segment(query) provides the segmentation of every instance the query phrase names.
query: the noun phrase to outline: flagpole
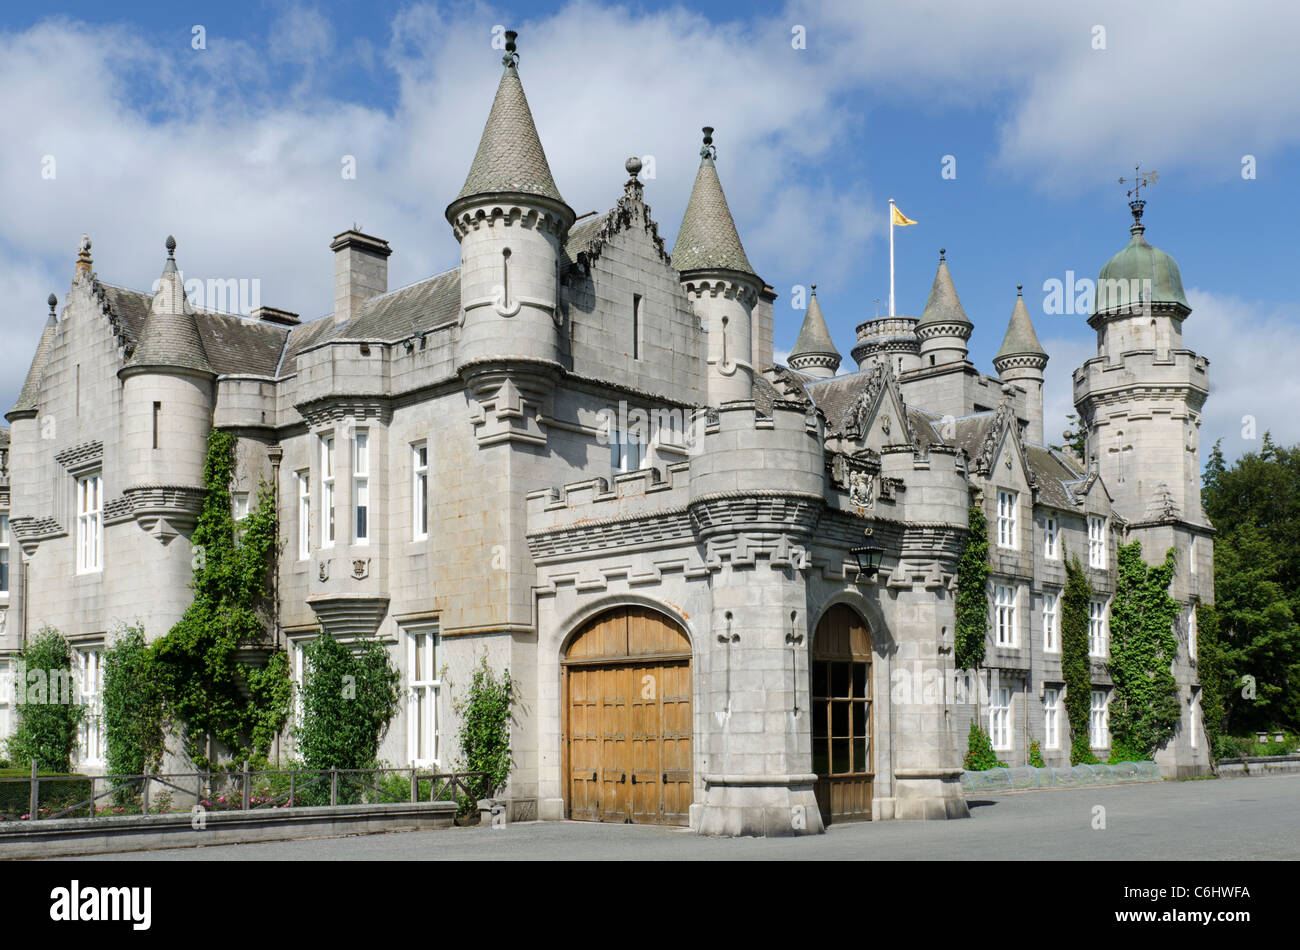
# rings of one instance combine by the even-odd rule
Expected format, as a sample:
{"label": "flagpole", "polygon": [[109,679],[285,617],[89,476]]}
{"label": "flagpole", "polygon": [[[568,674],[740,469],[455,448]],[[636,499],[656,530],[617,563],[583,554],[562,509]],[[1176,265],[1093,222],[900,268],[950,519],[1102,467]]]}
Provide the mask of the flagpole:
{"label": "flagpole", "polygon": [[890,209],[890,226],[889,230],[890,240],[890,282],[889,313],[890,317],[895,316],[894,256],[894,199],[889,199]]}

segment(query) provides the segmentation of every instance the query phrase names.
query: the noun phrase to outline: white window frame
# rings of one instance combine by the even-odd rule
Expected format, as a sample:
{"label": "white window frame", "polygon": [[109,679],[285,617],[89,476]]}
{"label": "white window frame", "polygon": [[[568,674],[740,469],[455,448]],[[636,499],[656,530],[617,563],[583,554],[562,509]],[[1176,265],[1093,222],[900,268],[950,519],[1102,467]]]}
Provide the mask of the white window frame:
{"label": "white window frame", "polygon": [[1197,749],[1199,744],[1200,695],[1200,687],[1192,687],[1191,698],[1189,705],[1189,744],[1192,749]]}
{"label": "white window frame", "polygon": [[1007,489],[997,489],[997,542],[999,547],[1013,550],[1018,548],[1016,507],[1018,500],[1018,492]]}
{"label": "white window frame", "polygon": [[627,431],[616,427],[610,431],[611,467],[615,473],[625,473],[639,470],[647,466],[649,443],[640,441],[639,433]]}
{"label": "white window frame", "polygon": [[298,560],[305,560],[310,557],[311,549],[311,478],[309,470],[296,472],[298,493]]}
{"label": "white window frame", "polygon": [[294,686],[293,695],[293,712],[295,726],[301,727],[303,716],[303,703],[302,692],[305,680],[307,662],[305,650],[310,640],[293,640],[291,644],[291,678]]}
{"label": "white window frame", "polygon": [[994,694],[990,699],[989,720],[989,734],[992,748],[997,751],[1009,751],[1013,749],[1013,740],[1011,722],[1012,690],[1008,687],[998,687]]}
{"label": "white window frame", "polygon": [[1104,658],[1108,655],[1108,601],[1092,599],[1089,602],[1089,657]]}
{"label": "white window frame", "polygon": [[[407,721],[407,750],[409,763],[416,767],[440,767],[441,761],[438,708],[441,684],[436,665],[438,646],[436,627],[422,627],[405,630],[406,664],[408,692]],[[424,749],[419,748],[421,733],[427,738],[428,744]]]}
{"label": "white window frame", "polygon": [[0,739],[4,739],[12,735],[16,671],[11,660],[7,659],[0,659]]}
{"label": "white window frame", "polygon": [[232,492],[232,517],[236,522],[241,521],[248,517],[250,510],[250,497],[248,492]]}
{"label": "white window frame", "polygon": [[1092,689],[1090,693],[1089,728],[1089,742],[1092,749],[1105,749],[1110,747],[1111,741],[1108,722],[1108,698],[1106,690]]}
{"label": "white window frame", "polygon": [[352,505],[353,511],[352,526],[354,544],[367,546],[370,542],[371,528],[373,522],[373,507],[370,489],[370,446],[368,430],[359,429],[354,431],[352,442],[353,467],[352,474]]}
{"label": "white window frame", "polygon": [[103,484],[102,473],[95,472],[76,479],[77,530],[77,574],[103,572]]}
{"label": "white window frame", "polygon": [[11,586],[10,573],[11,564],[10,557],[10,534],[9,517],[7,513],[0,513],[0,603],[9,600]]}
{"label": "white window frame", "polygon": [[412,443],[412,520],[414,541],[426,541],[429,537],[429,495],[428,491],[429,463],[429,447],[427,441]]}
{"label": "white window frame", "polygon": [[103,682],[103,645],[73,647],[73,656],[78,702],[87,709],[79,725],[78,758],[82,765],[90,767],[104,766],[105,760],[104,736],[101,719]]}
{"label": "white window frame", "polygon": [[1198,655],[1198,637],[1197,604],[1193,602],[1189,605],[1188,622],[1188,654],[1190,660],[1196,660]]}
{"label": "white window frame", "polygon": [[320,548],[325,549],[332,549],[336,542],[336,506],[337,500],[334,464],[334,435],[321,436],[321,535]]}
{"label": "white window frame", "polygon": [[1059,688],[1045,687],[1043,696],[1044,718],[1044,748],[1057,751],[1060,747],[1060,730],[1061,692]]}
{"label": "white window frame", "polygon": [[994,584],[994,612],[995,646],[1013,649],[1018,646],[1018,636],[1016,610],[1018,598],[1018,588],[1014,585]]}
{"label": "white window frame", "polygon": [[1044,559],[1052,561],[1060,560],[1060,532],[1059,519],[1055,516],[1046,516],[1044,523]]}
{"label": "white window frame", "polygon": [[1107,568],[1106,518],[1089,515],[1088,520],[1088,555],[1089,567],[1103,570]]}
{"label": "white window frame", "polygon": [[1044,653],[1059,653],[1061,649],[1060,634],[1060,594],[1055,591],[1044,591],[1042,597],[1042,612],[1044,637],[1043,644]]}

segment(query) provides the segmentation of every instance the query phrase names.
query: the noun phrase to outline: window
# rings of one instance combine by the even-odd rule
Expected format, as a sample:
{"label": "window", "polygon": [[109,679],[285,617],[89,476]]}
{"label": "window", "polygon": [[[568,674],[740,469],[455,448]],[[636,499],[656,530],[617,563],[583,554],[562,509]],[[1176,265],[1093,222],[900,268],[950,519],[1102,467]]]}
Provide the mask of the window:
{"label": "window", "polygon": [[437,726],[437,706],[440,683],[436,677],[435,652],[435,632],[428,630],[407,632],[407,663],[409,694],[408,705],[408,758],[414,766],[437,765],[439,758],[439,750]]}
{"label": "window", "polygon": [[1012,746],[1010,725],[1011,713],[1011,689],[1006,687],[999,687],[996,691],[991,703],[989,717],[989,733],[992,746],[995,750],[1010,750]]}
{"label": "window", "polygon": [[1016,622],[1016,588],[1004,585],[995,585],[995,639],[996,645],[1004,647],[1015,647],[1017,643]]}
{"label": "window", "polygon": [[159,425],[162,406],[162,402],[153,401],[152,424],[152,449],[159,449]]}
{"label": "window", "polygon": [[1016,536],[1016,504],[1018,493],[999,489],[997,495],[998,510],[997,517],[997,529],[998,546],[1013,549],[1017,547]]}
{"label": "window", "polygon": [[1060,560],[1059,522],[1056,516],[1047,516],[1044,523],[1044,557],[1048,560]]}
{"label": "window", "polygon": [[642,468],[645,461],[645,447],[643,435],[639,432],[613,429],[610,436],[611,465],[614,472],[631,472]]}
{"label": "window", "polygon": [[1091,690],[1089,725],[1089,735],[1090,745],[1094,748],[1107,748],[1110,744],[1108,725],[1108,711],[1105,690]]}
{"label": "window", "polygon": [[633,299],[633,358],[637,360],[641,359],[642,311],[642,303],[643,297],[639,294],[634,294]]}
{"label": "window", "polygon": [[102,476],[97,473],[77,479],[76,487],[77,509],[77,573],[88,573],[102,570]]}
{"label": "window", "polygon": [[1193,660],[1197,659],[1198,639],[1197,612],[1197,606],[1194,602],[1189,606],[1188,623],[1188,651],[1189,659]]}
{"label": "window", "polygon": [[73,650],[79,701],[87,710],[79,728],[79,759],[82,764],[90,766],[102,765],[104,758],[103,735],[100,720],[103,676],[102,663],[102,647]]}
{"label": "window", "polygon": [[233,518],[238,521],[245,519],[249,513],[249,493],[245,492],[232,492]]}
{"label": "window", "polygon": [[1199,734],[1200,706],[1200,687],[1193,687],[1191,699],[1189,706],[1189,745],[1193,749],[1198,748]]}
{"label": "window", "polygon": [[294,711],[295,723],[300,726],[303,718],[303,702],[302,691],[305,683],[306,663],[306,651],[307,641],[295,641],[292,645],[292,679],[294,687]]}
{"label": "window", "polygon": [[1096,657],[1105,657],[1107,653],[1107,642],[1106,602],[1098,600],[1092,600],[1089,604],[1089,655]]}
{"label": "window", "polygon": [[1043,652],[1052,653],[1060,652],[1059,601],[1059,597],[1056,592],[1046,591],[1043,593],[1042,610],[1044,637]]}
{"label": "window", "polygon": [[1046,749],[1058,749],[1060,745],[1060,690],[1056,688],[1045,688],[1043,701],[1044,711],[1044,744]]}
{"label": "window", "polygon": [[321,464],[322,476],[322,515],[321,548],[332,548],[335,543],[336,532],[335,515],[335,481],[333,455],[334,451],[334,436],[322,437],[322,460]]}
{"label": "window", "polygon": [[15,693],[15,674],[8,660],[0,660],[0,739],[6,738],[11,734],[13,726],[12,712]]}
{"label": "window", "polygon": [[297,472],[298,496],[298,556],[301,561],[308,558],[310,554],[310,515],[311,509],[310,476],[308,471]]}
{"label": "window", "polygon": [[1089,567],[1097,569],[1106,569],[1106,519],[1101,517],[1089,516],[1088,521],[1088,545]]}
{"label": "window", "polygon": [[10,548],[8,515],[0,513],[0,598],[6,598],[10,591],[9,568],[9,556]]}
{"label": "window", "polygon": [[353,473],[353,501],[355,514],[354,523],[354,539],[357,544],[369,544],[369,518],[370,504],[369,481],[369,451],[368,432],[359,430],[354,434],[353,447],[354,466]]}
{"label": "window", "polygon": [[419,443],[412,446],[413,472],[412,497],[413,525],[413,540],[418,541],[427,540],[429,536],[428,487],[428,443]]}

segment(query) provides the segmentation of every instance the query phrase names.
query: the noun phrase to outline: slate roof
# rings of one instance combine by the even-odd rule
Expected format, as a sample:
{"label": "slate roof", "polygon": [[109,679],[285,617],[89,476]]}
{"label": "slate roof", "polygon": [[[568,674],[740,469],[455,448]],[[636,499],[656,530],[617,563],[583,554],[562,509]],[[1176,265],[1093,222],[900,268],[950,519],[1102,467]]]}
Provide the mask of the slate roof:
{"label": "slate roof", "polygon": [[601,229],[612,211],[601,214],[595,214],[580,221],[571,227],[566,238],[566,242],[561,251],[561,263],[565,270],[577,263],[579,254],[586,252],[592,240]]}
{"label": "slate roof", "polygon": [[1060,454],[1046,447],[1027,444],[1025,448],[1025,456],[1030,469],[1037,477],[1039,490],[1039,503],[1070,510],[1074,505],[1074,500],[1067,483],[1078,482],[1085,475],[1073,469]]}
{"label": "slate roof", "polygon": [[214,372],[213,368],[207,358],[199,332],[194,309],[188,300],[174,259],[169,256],[165,266],[158,291],[153,300],[133,352],[127,363],[128,367],[169,367],[191,369],[203,372]]}
{"label": "slate roof", "polygon": [[965,314],[957,294],[945,259],[941,257],[928,299],[917,326],[921,327],[941,323],[955,323],[967,326],[974,326]]}
{"label": "slate roof", "polygon": [[1047,355],[1037,337],[1029,315],[1025,306],[1022,293],[1018,294],[1004,339],[994,359],[996,361],[1004,357],[1023,355],[1043,356]]}
{"label": "slate roof", "polygon": [[702,160],[672,253],[672,264],[680,272],[708,269],[725,269],[756,276],[746,255],[719,180],[713,158],[706,153]]}
{"label": "slate roof", "polygon": [[814,288],[794,347],[790,353],[791,358],[807,355],[832,355],[837,357],[840,355],[834,345],[816,295]]}
{"label": "slate roof", "polygon": [[563,203],[549,167],[515,63],[509,62],[504,71],[476,153],[465,183],[455,201],[480,194],[503,193],[520,193],[537,195]]}
{"label": "slate roof", "polygon": [[45,325],[32,362],[18,397],[11,411],[19,412],[37,409],[40,385],[54,342],[58,327],[55,319],[52,315]]}
{"label": "slate roof", "polygon": [[[355,318],[334,336],[392,341],[408,338],[417,332],[456,320],[460,309],[460,277],[458,267],[366,301]],[[332,334],[318,332],[316,342]],[[316,322],[332,323],[328,319]],[[302,348],[300,343],[295,353]]]}

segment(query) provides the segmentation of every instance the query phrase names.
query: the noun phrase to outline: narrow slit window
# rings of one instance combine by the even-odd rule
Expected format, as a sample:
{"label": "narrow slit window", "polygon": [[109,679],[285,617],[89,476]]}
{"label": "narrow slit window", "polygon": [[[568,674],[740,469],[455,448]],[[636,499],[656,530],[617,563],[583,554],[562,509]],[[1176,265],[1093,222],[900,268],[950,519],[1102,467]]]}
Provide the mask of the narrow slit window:
{"label": "narrow slit window", "polygon": [[641,359],[642,313],[642,294],[633,294],[633,315],[632,338],[633,358],[637,360]]}
{"label": "narrow slit window", "polygon": [[152,448],[156,451],[159,447],[159,426],[162,402],[154,401],[152,411]]}

